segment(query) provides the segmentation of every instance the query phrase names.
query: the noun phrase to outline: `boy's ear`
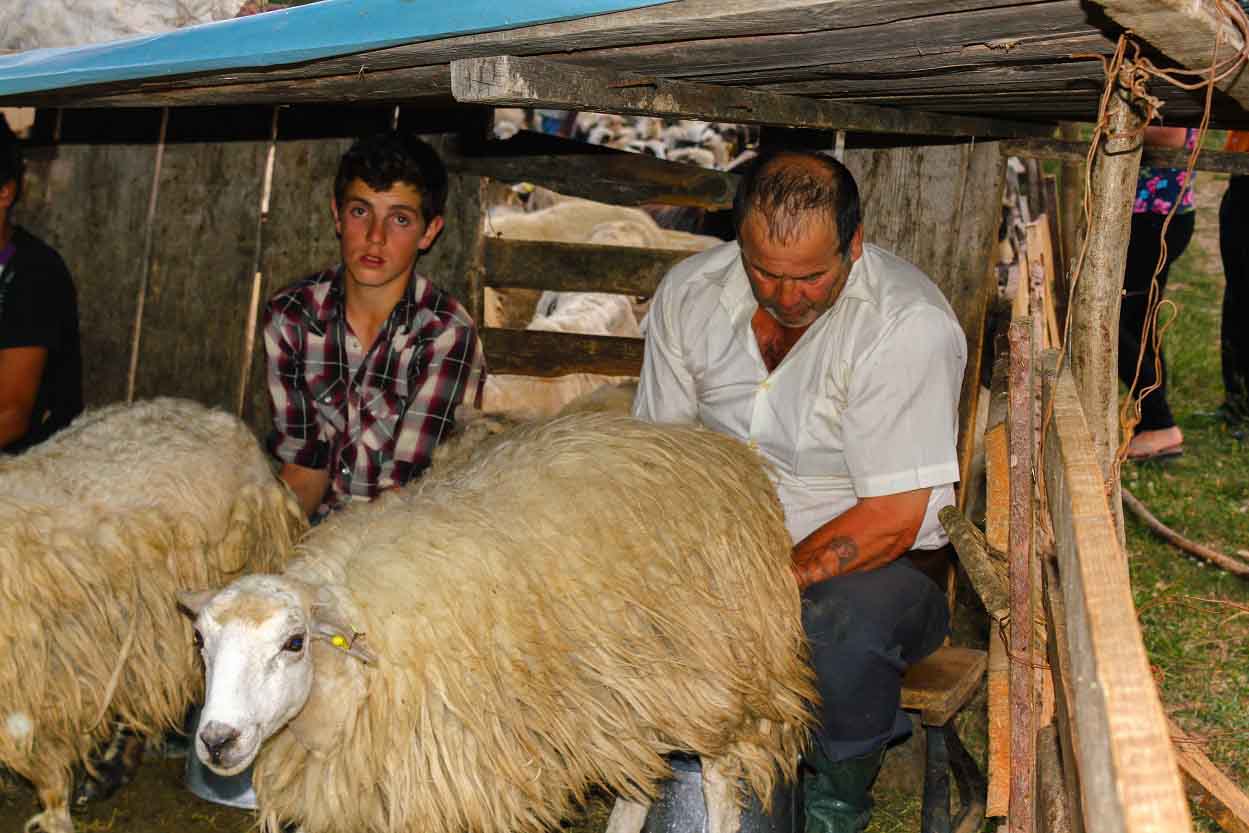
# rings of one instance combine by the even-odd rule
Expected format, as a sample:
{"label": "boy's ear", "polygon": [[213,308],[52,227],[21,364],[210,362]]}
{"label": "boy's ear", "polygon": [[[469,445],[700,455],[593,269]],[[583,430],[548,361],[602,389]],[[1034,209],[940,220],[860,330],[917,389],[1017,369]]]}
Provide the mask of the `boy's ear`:
{"label": "boy's ear", "polygon": [[336,197],[332,196],[331,199],[331,213],[334,224],[336,235],[341,237],[342,229]]}
{"label": "boy's ear", "polygon": [[420,251],[424,252],[430,248],[444,227],[444,219],[442,215],[438,215],[428,222],[425,233],[420,242],[419,247]]}
{"label": "boy's ear", "polygon": [[17,188],[17,182],[13,178],[0,184],[0,217],[10,209],[16,200]]}

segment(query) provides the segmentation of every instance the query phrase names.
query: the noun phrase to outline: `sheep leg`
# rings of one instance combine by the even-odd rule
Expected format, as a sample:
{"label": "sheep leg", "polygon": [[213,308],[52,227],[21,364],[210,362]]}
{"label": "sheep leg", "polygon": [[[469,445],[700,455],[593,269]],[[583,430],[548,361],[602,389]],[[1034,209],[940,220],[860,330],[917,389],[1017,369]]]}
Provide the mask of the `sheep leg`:
{"label": "sheep leg", "polygon": [[738,833],[740,827],[741,813],[738,801],[738,787],[736,779],[725,775],[717,761],[704,758],[702,762],[702,789],[706,811],[708,833]]}
{"label": "sheep leg", "polygon": [[36,784],[39,799],[44,811],[32,817],[25,824],[24,833],[74,833],[74,828],[70,816],[68,803],[70,782],[70,778],[67,772],[59,772],[48,779]]}
{"label": "sheep leg", "polygon": [[618,797],[614,805],[608,821],[605,833],[640,833],[643,827],[650,807],[649,803],[642,803]]}

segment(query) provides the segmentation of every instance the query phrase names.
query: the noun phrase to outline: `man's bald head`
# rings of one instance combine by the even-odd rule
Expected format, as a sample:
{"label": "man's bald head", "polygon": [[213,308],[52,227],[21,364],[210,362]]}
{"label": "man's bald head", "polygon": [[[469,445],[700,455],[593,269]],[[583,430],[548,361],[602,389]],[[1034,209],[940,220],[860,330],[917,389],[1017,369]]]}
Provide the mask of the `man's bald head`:
{"label": "man's bald head", "polygon": [[790,243],[803,233],[804,226],[817,219],[835,226],[841,252],[848,252],[853,238],[861,223],[861,210],[857,185],[847,168],[829,155],[795,151],[779,151],[765,156],[744,175],[734,199],[734,224],[739,233],[748,216],[756,213],[764,221],[769,237],[777,243]]}

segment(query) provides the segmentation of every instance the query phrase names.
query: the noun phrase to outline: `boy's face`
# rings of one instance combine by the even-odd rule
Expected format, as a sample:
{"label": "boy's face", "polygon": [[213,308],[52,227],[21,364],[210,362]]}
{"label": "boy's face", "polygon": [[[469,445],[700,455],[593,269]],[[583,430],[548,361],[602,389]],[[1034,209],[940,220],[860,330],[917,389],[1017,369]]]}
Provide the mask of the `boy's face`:
{"label": "boy's face", "polygon": [[426,225],[421,212],[421,194],[414,186],[398,181],[385,191],[375,191],[359,179],[354,179],[346,187],[341,206],[335,198],[332,203],[335,226],[340,238],[340,248],[347,275],[352,282],[363,287],[381,287],[407,278],[420,254],[431,246],[444,225],[440,215]]}

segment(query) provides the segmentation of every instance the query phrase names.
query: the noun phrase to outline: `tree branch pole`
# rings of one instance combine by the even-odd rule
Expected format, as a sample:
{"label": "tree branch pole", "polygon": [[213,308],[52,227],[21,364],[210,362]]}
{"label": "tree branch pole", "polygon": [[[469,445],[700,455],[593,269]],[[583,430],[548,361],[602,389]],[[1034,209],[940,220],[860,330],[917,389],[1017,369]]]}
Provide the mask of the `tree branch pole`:
{"label": "tree branch pole", "polygon": [[1087,236],[1087,253],[1071,304],[1070,363],[1082,407],[1092,435],[1094,449],[1104,482],[1121,549],[1124,543],[1123,515],[1115,459],[1119,443],[1118,394],[1118,332],[1122,286],[1131,225],[1131,210],[1140,160],[1144,121],[1139,100],[1134,100],[1131,92],[1137,69],[1132,62],[1123,62],[1105,114],[1106,130],[1096,151],[1088,199],[1091,214]]}
{"label": "tree branch pole", "polygon": [[1189,540],[1161,522],[1151,513],[1147,507],[1126,488],[1121,488],[1124,505],[1144,523],[1153,532],[1182,551],[1203,559],[1237,576],[1249,578],[1249,563]]}
{"label": "tree branch pole", "polygon": [[1009,446],[1009,596],[1010,624],[1008,641],[1011,764],[1008,833],[1033,833],[1035,826],[1036,707],[1033,641],[1034,604],[1032,560],[1034,556],[1034,476],[1037,445],[1034,430],[1034,359],[1033,322],[1025,316],[1012,322],[1008,331],[1010,349],[1008,385],[1009,397],[1008,424]]}

